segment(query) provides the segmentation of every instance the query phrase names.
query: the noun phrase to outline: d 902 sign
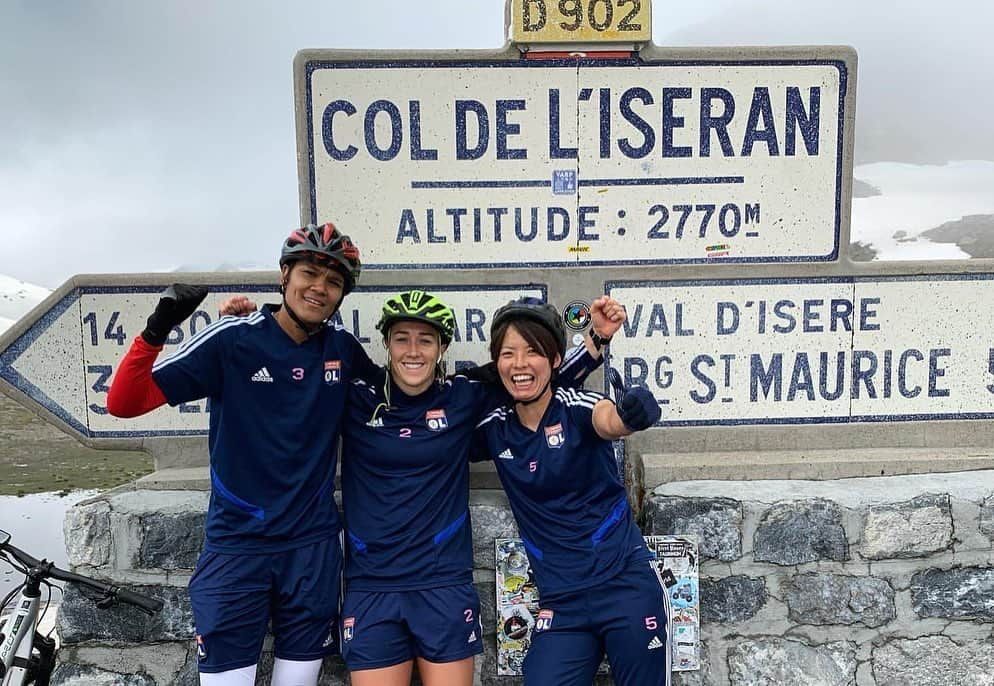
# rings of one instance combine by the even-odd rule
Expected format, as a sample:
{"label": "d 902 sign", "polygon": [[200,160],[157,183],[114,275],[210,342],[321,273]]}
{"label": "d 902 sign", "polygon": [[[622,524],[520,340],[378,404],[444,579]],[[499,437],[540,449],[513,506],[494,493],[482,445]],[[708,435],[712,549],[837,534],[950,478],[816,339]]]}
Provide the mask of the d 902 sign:
{"label": "d 902 sign", "polygon": [[651,0],[512,0],[511,13],[511,40],[524,43],[548,42],[552,43],[575,42],[643,42],[651,40]]}

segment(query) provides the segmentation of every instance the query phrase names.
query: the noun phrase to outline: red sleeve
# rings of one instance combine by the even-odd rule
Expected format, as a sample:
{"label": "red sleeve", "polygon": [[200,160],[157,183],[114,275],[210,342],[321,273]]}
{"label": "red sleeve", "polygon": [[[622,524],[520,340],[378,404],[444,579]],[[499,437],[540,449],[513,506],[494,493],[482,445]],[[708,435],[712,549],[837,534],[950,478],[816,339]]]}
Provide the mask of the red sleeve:
{"label": "red sleeve", "polygon": [[167,400],[164,394],[152,377],[152,366],[163,346],[151,346],[139,334],[119,365],[108,393],[107,408],[111,415],[122,418],[131,418],[144,414],[165,404]]}

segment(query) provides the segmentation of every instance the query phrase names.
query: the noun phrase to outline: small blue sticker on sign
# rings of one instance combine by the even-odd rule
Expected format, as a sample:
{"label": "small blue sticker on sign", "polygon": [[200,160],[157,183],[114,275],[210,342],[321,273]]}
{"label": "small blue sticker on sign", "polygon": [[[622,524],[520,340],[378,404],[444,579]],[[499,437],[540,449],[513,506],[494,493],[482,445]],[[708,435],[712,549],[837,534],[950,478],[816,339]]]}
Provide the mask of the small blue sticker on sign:
{"label": "small blue sticker on sign", "polygon": [[570,169],[564,169],[560,170],[553,170],[552,179],[552,185],[553,193],[557,195],[572,195],[576,193],[577,189],[577,175],[576,170]]}

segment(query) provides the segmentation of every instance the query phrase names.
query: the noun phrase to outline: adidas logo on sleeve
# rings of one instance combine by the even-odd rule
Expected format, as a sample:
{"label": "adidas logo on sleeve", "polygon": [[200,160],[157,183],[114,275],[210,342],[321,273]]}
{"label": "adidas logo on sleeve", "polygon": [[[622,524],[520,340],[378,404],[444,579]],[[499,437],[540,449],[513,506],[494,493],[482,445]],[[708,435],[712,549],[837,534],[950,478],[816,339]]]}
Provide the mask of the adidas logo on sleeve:
{"label": "adidas logo on sleeve", "polygon": [[652,640],[649,643],[647,647],[649,650],[661,648],[665,645],[660,640],[658,636],[653,636]]}
{"label": "adidas logo on sleeve", "polygon": [[274,379],[269,372],[267,368],[263,366],[251,377],[251,381],[256,382],[272,383]]}

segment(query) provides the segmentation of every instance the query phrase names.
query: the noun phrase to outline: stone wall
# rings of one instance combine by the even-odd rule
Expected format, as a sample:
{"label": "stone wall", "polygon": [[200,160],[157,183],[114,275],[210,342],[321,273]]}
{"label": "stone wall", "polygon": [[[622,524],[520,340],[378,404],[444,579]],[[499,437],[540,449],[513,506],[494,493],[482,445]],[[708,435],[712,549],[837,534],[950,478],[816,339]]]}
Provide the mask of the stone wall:
{"label": "stone wall", "polygon": [[994,471],[822,481],[679,482],[650,488],[643,506],[646,534],[693,533],[700,536],[702,629],[708,667],[686,683],[749,686],[761,684],[855,686],[994,685],[994,555]]}
{"label": "stone wall", "polygon": [[[700,539],[704,669],[675,676],[674,684],[687,686],[730,685],[922,686],[994,684],[994,559],[994,471],[821,481],[692,481],[661,485],[645,484],[641,512],[645,534],[697,534]],[[117,580],[165,600],[164,611],[153,619],[124,606],[101,610],[69,588],[58,619],[63,644],[55,684],[196,684],[196,652],[191,644],[192,616],[185,590],[202,540],[207,493],[194,490],[140,490],[120,488],[78,505],[67,514],[65,525],[70,565],[79,572]],[[517,535],[505,496],[498,490],[475,490],[471,497],[476,582],[483,602],[486,652],[478,664],[478,685],[517,686],[521,679],[495,676],[494,538]],[[321,684],[347,684],[341,661],[328,659]],[[272,659],[267,646],[260,668],[260,683],[266,683]],[[629,474],[641,474],[637,460],[629,460]]]}
{"label": "stone wall", "polygon": [[[197,490],[144,490],[132,486],[115,489],[78,504],[67,513],[64,524],[69,564],[77,572],[126,584],[132,589],[164,600],[164,608],[155,618],[123,604],[101,609],[70,585],[59,611],[58,628],[62,644],[52,684],[67,686],[160,686],[166,684],[197,685],[196,647],[192,644],[193,618],[186,587],[195,565],[203,538],[208,492]],[[488,686],[520,684],[520,679],[489,677],[496,673],[496,637],[494,559],[494,538],[518,535],[505,497],[501,491],[477,490],[471,496],[476,586],[480,595],[485,633],[485,654],[477,662],[477,684]],[[324,686],[348,684],[340,658],[327,659],[319,682]],[[271,644],[267,641],[260,663],[258,684],[268,684],[272,663]]]}

